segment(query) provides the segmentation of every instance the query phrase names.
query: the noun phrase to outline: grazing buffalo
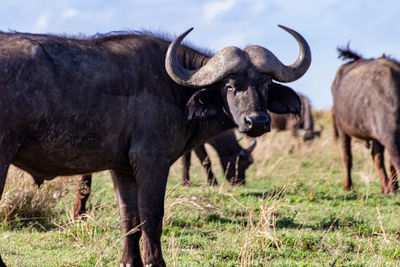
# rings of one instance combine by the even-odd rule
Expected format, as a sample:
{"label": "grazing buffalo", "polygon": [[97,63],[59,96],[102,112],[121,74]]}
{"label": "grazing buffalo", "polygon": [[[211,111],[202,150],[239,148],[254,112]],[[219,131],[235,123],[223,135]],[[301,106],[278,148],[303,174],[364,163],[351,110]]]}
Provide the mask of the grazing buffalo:
{"label": "grazing buffalo", "polygon": [[[236,185],[245,184],[245,170],[253,163],[253,159],[251,155],[252,150],[256,147],[256,141],[247,149],[242,148],[237,141],[234,132],[230,130],[220,134],[206,142],[212,146],[216,151],[218,155],[226,178],[231,184]],[[205,149],[204,144],[202,144],[193,149],[199,159],[205,170],[209,184],[213,186],[218,184],[212,171],[210,159]],[[191,152],[189,151],[182,156],[183,174],[183,184],[190,185],[189,171],[190,165]]]}
{"label": "grazing buffalo", "polygon": [[301,102],[301,116],[295,116],[287,114],[277,114],[272,112],[270,113],[271,119],[271,128],[280,131],[287,130],[291,130],[293,137],[302,136],[304,141],[308,141],[312,140],[316,137],[319,137],[323,129],[322,126],[320,130],[314,130],[314,119],[312,114],[312,110],[310,100],[305,96],[301,94],[298,94],[300,98]]}
{"label": "grazing buffalo", "polygon": [[90,173],[110,169],[119,205],[119,209],[124,235],[124,247],[120,266],[143,266],[138,239],[143,238],[144,263],[155,266],[165,266],[162,254],[160,241],[164,211],[164,197],[170,165],[187,151],[217,134],[237,126],[239,131],[251,137],[260,136],[269,130],[270,119],[267,109],[277,113],[300,113],[300,100],[295,92],[272,81],[290,82],[300,78],[307,70],[311,62],[311,53],[307,43],[300,34],[282,26],[298,41],[301,51],[298,59],[290,66],[283,65],[270,51],[260,46],[252,45],[243,50],[236,47],[227,47],[213,55],[179,44],[192,29],[182,34],[172,42],[150,34],[136,33],[118,33],[81,39],[55,36],[15,33],[1,33],[0,40],[0,138],[0,194],[3,190],[9,165],[13,164],[31,174],[37,184],[58,176]]}
{"label": "grazing buffalo", "polygon": [[[396,175],[400,170],[400,75],[400,63],[392,59],[382,57],[374,59],[366,59],[355,53],[348,48],[339,50],[339,57],[349,61],[338,69],[332,86],[333,102],[332,115],[335,134],[339,139],[342,150],[342,160],[346,175],[344,190],[352,190],[351,170],[352,166],[351,137],[355,137],[372,144],[372,156],[375,167],[381,179],[381,189],[383,193],[390,193],[398,188]],[[388,178],[384,164],[384,152],[385,148],[390,155],[392,166],[392,175]]]}

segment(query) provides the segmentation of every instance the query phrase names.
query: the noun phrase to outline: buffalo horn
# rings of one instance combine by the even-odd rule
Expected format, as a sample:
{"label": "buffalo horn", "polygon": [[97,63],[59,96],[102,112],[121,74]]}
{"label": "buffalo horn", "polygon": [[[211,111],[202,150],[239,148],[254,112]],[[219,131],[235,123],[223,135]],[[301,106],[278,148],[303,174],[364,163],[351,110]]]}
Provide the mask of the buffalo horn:
{"label": "buffalo horn", "polygon": [[247,148],[246,149],[242,149],[241,153],[240,151],[241,156],[246,156],[250,155],[252,151],[253,151],[256,146],[257,142],[258,141],[254,140],[253,144]]}
{"label": "buffalo horn", "polygon": [[311,52],[309,47],[306,41],[300,34],[293,30],[281,25],[277,25],[289,33],[295,38],[298,43],[300,48],[300,52],[298,57],[296,61],[292,64],[288,66],[284,65],[274,54],[265,48],[255,45],[247,47],[245,50],[248,54],[252,63],[258,71],[272,75],[273,79],[277,81],[284,82],[291,82],[296,80],[303,76],[309,67],[311,63]]}
{"label": "buffalo horn", "polygon": [[324,129],[323,125],[320,125],[320,129],[316,131],[314,131],[314,135],[320,136],[321,132],[322,133]]}
{"label": "buffalo horn", "polygon": [[234,73],[244,70],[249,66],[249,62],[245,53],[241,49],[232,46],[224,48],[207,61],[203,66],[195,70],[190,70],[183,67],[178,60],[178,48],[185,37],[193,28],[190,29],[178,36],[169,46],[166,56],[165,63],[165,67],[168,74],[176,83],[184,86],[197,88],[208,86],[216,82],[221,80],[228,75]]}

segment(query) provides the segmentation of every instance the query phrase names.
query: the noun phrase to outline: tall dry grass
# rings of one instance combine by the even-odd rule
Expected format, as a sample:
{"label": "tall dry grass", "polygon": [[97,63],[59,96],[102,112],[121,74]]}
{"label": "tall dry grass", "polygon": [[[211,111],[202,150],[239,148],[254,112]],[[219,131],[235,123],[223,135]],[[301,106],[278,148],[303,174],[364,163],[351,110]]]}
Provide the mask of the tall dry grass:
{"label": "tall dry grass", "polygon": [[279,250],[282,242],[278,238],[276,232],[276,219],[278,210],[284,205],[278,197],[284,192],[284,188],[282,190],[274,194],[267,199],[259,199],[260,204],[258,212],[252,208],[248,208],[248,219],[247,226],[244,231],[243,237],[240,248],[240,254],[238,261],[240,261],[240,266],[256,266],[255,259],[260,252],[260,248],[264,249],[264,250],[272,246]]}
{"label": "tall dry grass", "polygon": [[36,225],[43,226],[40,222],[48,222],[48,220],[56,215],[54,208],[58,200],[64,196],[68,192],[72,190],[74,182],[72,182],[70,177],[66,177],[62,179],[58,178],[52,181],[47,181],[38,188],[30,175],[15,167],[11,166],[8,174],[4,192],[0,202],[0,223],[4,225],[13,226],[24,225],[35,220]]}

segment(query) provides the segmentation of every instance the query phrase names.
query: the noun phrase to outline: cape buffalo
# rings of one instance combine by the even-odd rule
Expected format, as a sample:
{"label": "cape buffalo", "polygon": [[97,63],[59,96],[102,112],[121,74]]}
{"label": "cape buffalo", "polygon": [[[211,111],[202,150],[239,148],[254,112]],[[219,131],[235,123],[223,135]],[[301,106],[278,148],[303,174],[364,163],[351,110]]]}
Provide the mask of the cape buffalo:
{"label": "cape buffalo", "polygon": [[0,194],[3,190],[9,165],[13,164],[31,174],[37,184],[58,176],[89,173],[110,169],[119,205],[119,210],[124,236],[124,247],[120,266],[143,266],[138,239],[143,239],[145,265],[165,266],[161,249],[162,220],[164,212],[164,197],[170,165],[185,152],[208,139],[226,130],[237,126],[239,131],[251,137],[260,136],[269,130],[270,118],[267,109],[277,113],[300,113],[300,100],[294,91],[273,81],[290,82],[300,78],[307,70],[311,62],[311,54],[308,44],[300,34],[288,28],[280,26],[296,39],[300,47],[300,57],[290,66],[283,65],[268,49],[254,45],[241,49],[230,46],[213,55],[180,44],[191,29],[178,36],[173,42],[149,34],[137,33],[117,33],[80,39],[56,36],[15,33],[1,33],[0,42],[0,140]]}
{"label": "cape buffalo", "polygon": [[[335,134],[339,138],[342,151],[342,160],[346,175],[344,190],[352,190],[351,170],[352,166],[351,137],[355,137],[372,143],[372,156],[375,167],[381,179],[381,189],[383,193],[389,193],[398,188],[396,175],[400,170],[400,99],[400,63],[392,59],[384,57],[373,59],[366,59],[352,51],[347,46],[347,50],[338,48],[339,57],[349,61],[338,69],[336,76],[331,88],[334,102],[332,110],[332,115]],[[384,164],[384,152],[385,148],[390,155],[392,166],[392,175],[388,179]]]}
{"label": "cape buffalo", "polygon": [[[245,170],[253,163],[253,159],[251,155],[252,150],[256,147],[256,141],[247,149],[242,148],[237,141],[233,131],[226,131],[207,141],[206,143],[210,144],[216,151],[219,157],[226,179],[232,184],[236,185],[245,183]],[[193,149],[199,159],[205,170],[209,184],[214,185],[218,184],[212,171],[210,159],[205,149],[204,144],[202,144]],[[183,183],[188,185],[190,184],[189,171],[190,166],[191,150],[182,156],[183,174]]]}
{"label": "cape buffalo", "polygon": [[314,130],[314,119],[312,114],[312,110],[310,101],[307,97],[303,95],[298,93],[301,101],[301,116],[295,116],[287,114],[277,114],[272,112],[270,113],[271,119],[271,128],[280,131],[287,130],[291,130],[293,137],[302,136],[304,141],[308,141],[312,140],[316,137],[319,137],[323,129],[322,126],[320,130]]}

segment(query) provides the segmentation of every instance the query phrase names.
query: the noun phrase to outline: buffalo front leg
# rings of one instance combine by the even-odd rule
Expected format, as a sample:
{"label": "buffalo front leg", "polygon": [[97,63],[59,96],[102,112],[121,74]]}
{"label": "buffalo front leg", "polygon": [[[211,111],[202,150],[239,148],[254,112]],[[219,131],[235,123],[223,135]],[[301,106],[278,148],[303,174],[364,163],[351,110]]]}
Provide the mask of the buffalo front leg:
{"label": "buffalo front leg", "polygon": [[[0,159],[0,200],[4,189],[8,170],[11,163],[15,158],[20,148],[22,142],[15,137],[17,135],[10,134],[0,133],[0,152],[1,150]],[[6,266],[2,259],[0,254],[0,267],[4,267]]]}
{"label": "buffalo front leg", "polygon": [[189,171],[190,171],[191,159],[191,151],[189,151],[184,154],[181,159],[182,165],[182,170],[183,174],[182,181],[183,184],[189,186],[191,185]]}
{"label": "buffalo front leg", "polygon": [[215,186],[218,185],[218,184],[214,175],[212,171],[211,162],[209,157],[205,149],[204,145],[198,145],[194,150],[202,165],[204,169],[207,176],[207,180],[208,182],[211,186]]}
{"label": "buffalo front leg", "polygon": [[90,174],[86,175],[82,175],[79,180],[78,183],[76,190],[76,198],[75,202],[74,211],[73,213],[75,218],[77,218],[86,213],[86,203],[90,195],[91,189],[92,176],[93,175]]}
{"label": "buffalo front leg", "polygon": [[387,194],[389,193],[388,178],[385,168],[384,163],[384,148],[382,144],[376,140],[372,140],[372,150],[371,154],[373,159],[374,165],[377,171],[381,181],[381,189],[382,193]]}
{"label": "buffalo front leg", "polygon": [[[4,158],[5,155],[3,154],[1,159],[0,162],[0,200],[3,192],[6,180],[7,173],[9,166],[10,162],[7,163],[7,159],[6,161]],[[1,257],[1,254],[0,256],[0,267],[6,267],[6,266]]]}
{"label": "buffalo front leg", "polygon": [[155,266],[165,266],[165,263],[163,259],[161,246],[162,223],[164,212],[164,199],[169,168],[169,164],[163,164],[159,161],[152,164],[143,164],[138,168],[137,177],[139,193],[139,211],[141,222],[142,235],[144,248],[144,257],[146,265]]}
{"label": "buffalo front leg", "polygon": [[143,266],[143,264],[140,253],[139,241],[141,236],[140,225],[140,220],[138,208],[138,187],[134,176],[123,173],[113,171],[111,172],[114,184],[115,191],[118,201],[120,217],[121,222],[124,235],[124,248],[120,267]]}
{"label": "buffalo front leg", "polygon": [[345,133],[341,132],[339,138],[340,139],[341,151],[342,163],[345,170],[345,177],[344,190],[349,191],[353,188],[351,176],[352,161],[351,144],[351,140],[350,136],[346,135]]}

